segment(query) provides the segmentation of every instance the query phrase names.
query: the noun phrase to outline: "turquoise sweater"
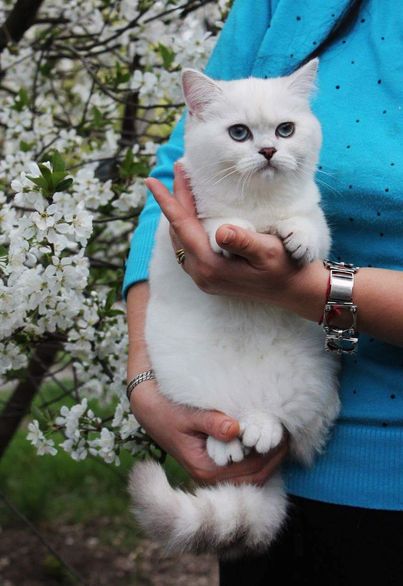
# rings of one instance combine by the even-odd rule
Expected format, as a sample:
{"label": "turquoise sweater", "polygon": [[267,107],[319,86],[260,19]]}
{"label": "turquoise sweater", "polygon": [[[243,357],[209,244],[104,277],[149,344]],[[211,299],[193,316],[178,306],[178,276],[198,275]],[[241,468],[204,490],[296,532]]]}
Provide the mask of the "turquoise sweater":
{"label": "turquoise sweater", "polygon": [[[319,91],[312,106],[323,127],[324,141],[317,178],[334,241],[332,257],[358,265],[403,270],[403,223],[401,218],[403,195],[403,4],[392,0],[364,0],[360,14],[352,29],[322,53],[319,74]],[[286,466],[286,482],[290,493],[327,502],[391,510],[403,509],[403,349],[361,335],[357,357],[344,359],[341,380],[342,412],[324,454],[317,458],[312,468],[304,469],[296,465]],[[287,73],[326,37],[334,21],[348,4],[348,0],[308,0],[300,3],[290,0],[236,0],[205,71],[216,79],[275,76]],[[155,232],[159,219],[159,208],[150,195],[133,238],[125,275],[124,292],[135,282],[146,279]],[[172,189],[173,162],[183,154],[183,119],[176,128],[167,144],[159,149],[157,166],[152,174]],[[382,313],[382,298],[378,309]]]}

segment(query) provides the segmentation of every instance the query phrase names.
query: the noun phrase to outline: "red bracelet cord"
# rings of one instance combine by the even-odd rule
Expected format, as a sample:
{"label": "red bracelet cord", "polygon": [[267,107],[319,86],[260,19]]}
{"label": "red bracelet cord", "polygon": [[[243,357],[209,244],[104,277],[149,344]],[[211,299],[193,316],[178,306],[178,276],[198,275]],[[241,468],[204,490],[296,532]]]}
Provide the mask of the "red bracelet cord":
{"label": "red bracelet cord", "polygon": [[[341,314],[341,310],[338,308],[333,308],[328,314],[328,320],[330,320],[335,317],[339,316]],[[329,271],[328,285],[327,286],[325,305],[327,304],[331,289],[331,276]],[[318,322],[319,326],[323,323],[324,313],[325,312],[323,312]]]}

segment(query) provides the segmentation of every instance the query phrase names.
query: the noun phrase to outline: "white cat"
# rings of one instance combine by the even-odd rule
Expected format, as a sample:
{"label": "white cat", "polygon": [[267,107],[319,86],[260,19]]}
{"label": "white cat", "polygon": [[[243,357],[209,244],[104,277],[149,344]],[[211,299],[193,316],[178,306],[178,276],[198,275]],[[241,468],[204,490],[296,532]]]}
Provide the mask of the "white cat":
{"label": "white cat", "polygon": [[[241,460],[250,447],[264,454],[280,443],[285,427],[290,435],[291,455],[307,465],[323,446],[327,433],[339,410],[337,371],[338,362],[324,350],[323,335],[318,325],[268,304],[205,294],[176,262],[169,236],[167,221],[162,217],[150,270],[151,295],[146,319],[146,340],[151,361],[162,393],[175,403],[206,409],[219,410],[241,421],[242,437],[227,444],[210,437],[206,440],[208,454],[219,465]],[[217,82],[194,70],[184,70],[182,79],[184,96],[189,110],[186,129],[184,166],[190,178],[198,213],[209,235],[212,248],[218,253],[222,253],[215,240],[215,232],[220,225],[230,223],[258,232],[278,235],[293,258],[304,263],[327,256],[330,244],[329,230],[319,205],[320,195],[313,178],[321,142],[321,127],[309,108],[309,97],[315,82],[318,60],[313,60],[288,77]],[[171,488],[161,467],[152,461],[135,465],[130,484],[137,518],[146,530],[170,549],[185,551],[213,550],[221,553],[266,548],[275,537],[286,516],[286,498],[279,472],[261,488],[252,485],[236,486],[225,483],[209,488],[199,488],[192,494]]]}

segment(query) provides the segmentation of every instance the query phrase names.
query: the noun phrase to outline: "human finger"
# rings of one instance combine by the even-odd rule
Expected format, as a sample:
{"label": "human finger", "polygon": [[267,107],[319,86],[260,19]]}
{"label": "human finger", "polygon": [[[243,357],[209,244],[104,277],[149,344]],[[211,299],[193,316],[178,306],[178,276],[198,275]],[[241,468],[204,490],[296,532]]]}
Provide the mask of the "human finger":
{"label": "human finger", "polygon": [[217,439],[222,441],[227,442],[239,436],[240,432],[239,422],[235,419],[219,411],[207,410],[203,411],[195,411],[192,417],[188,417],[188,423],[189,429],[202,433],[208,436],[212,436]]}
{"label": "human finger", "polygon": [[170,223],[183,221],[188,217],[188,213],[177,200],[177,199],[173,197],[167,188],[158,180],[152,177],[145,179],[145,183],[148,189],[152,192],[162,211]]}
{"label": "human finger", "polygon": [[173,249],[176,251],[179,249],[183,248],[183,244],[182,243],[179,239],[172,225],[170,225],[169,230],[169,232]]}
{"label": "human finger", "polygon": [[174,195],[177,200],[182,206],[192,217],[197,215],[195,203],[191,188],[190,181],[186,174],[185,170],[183,166],[180,162],[176,162],[174,168]]}
{"label": "human finger", "polygon": [[199,257],[205,255],[214,255],[208,243],[208,236],[199,220],[194,214],[190,215],[188,211],[173,197],[163,184],[154,178],[146,178],[145,183],[152,193],[160,206],[162,211],[170,223],[175,232],[177,237],[183,244],[183,248],[188,252],[190,251]]}
{"label": "human finger", "polygon": [[253,267],[259,268],[266,265],[268,260],[283,252],[283,246],[279,238],[271,235],[258,233],[233,225],[224,225],[219,227],[216,233],[216,240],[219,246],[231,253],[245,258]]}

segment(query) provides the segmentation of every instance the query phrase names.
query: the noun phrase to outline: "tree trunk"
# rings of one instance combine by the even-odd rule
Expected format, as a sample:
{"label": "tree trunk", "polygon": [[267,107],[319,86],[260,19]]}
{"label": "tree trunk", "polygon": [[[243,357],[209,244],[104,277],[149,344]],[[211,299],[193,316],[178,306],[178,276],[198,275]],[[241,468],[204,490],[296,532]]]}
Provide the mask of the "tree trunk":
{"label": "tree trunk", "polygon": [[5,22],[0,29],[0,54],[10,42],[17,43],[19,42],[27,30],[34,24],[38,10],[43,2],[43,0],[18,0],[9,14]]}
{"label": "tree trunk", "polygon": [[57,341],[52,340],[38,344],[28,365],[27,371],[25,379],[19,382],[5,406],[0,416],[0,459],[13,437],[25,415],[29,412],[33,398],[38,391],[47,372],[54,362],[58,351],[61,349],[61,344]]}

